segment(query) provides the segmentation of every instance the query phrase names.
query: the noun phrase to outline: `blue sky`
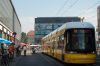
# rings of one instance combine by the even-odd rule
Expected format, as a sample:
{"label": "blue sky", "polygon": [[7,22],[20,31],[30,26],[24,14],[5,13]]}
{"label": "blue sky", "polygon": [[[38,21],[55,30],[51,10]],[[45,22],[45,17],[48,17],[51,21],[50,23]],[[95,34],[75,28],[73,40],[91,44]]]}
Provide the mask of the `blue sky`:
{"label": "blue sky", "polygon": [[92,23],[96,28],[97,26],[97,6],[99,6],[100,4],[100,0],[12,0],[14,6],[20,21],[22,25],[22,30],[23,32],[27,32],[31,30],[34,30],[34,18],[39,17],[63,17],[72,16],[76,16],[85,17],[84,21],[86,21]]}

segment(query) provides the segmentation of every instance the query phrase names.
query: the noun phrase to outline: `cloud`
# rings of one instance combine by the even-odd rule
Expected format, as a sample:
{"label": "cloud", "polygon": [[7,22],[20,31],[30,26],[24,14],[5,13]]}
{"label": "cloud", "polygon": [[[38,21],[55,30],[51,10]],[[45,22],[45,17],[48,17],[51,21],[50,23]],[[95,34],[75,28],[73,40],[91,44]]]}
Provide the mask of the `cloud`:
{"label": "cloud", "polygon": [[27,17],[19,17],[19,19],[21,23],[22,28],[22,32],[26,32],[26,33],[30,31],[30,30],[34,30],[34,24],[35,20],[34,22],[34,17],[28,16],[30,17],[25,16]]}

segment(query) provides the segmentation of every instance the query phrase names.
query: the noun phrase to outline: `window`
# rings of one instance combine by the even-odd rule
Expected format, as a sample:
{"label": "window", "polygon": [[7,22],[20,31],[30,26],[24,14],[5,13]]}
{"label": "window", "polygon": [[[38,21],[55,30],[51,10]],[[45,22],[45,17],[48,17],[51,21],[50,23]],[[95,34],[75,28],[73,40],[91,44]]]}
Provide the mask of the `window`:
{"label": "window", "polygon": [[[68,29],[67,36],[67,40],[66,51],[69,51],[67,50],[72,51],[77,51],[81,52],[82,51],[86,52],[91,51],[95,51],[95,34],[93,29],[79,29],[73,30],[75,29],[70,29],[69,31]],[[68,40],[69,39],[71,40]]]}
{"label": "window", "polygon": [[59,50],[60,49],[64,48],[64,35],[63,35],[59,37],[58,46]]}

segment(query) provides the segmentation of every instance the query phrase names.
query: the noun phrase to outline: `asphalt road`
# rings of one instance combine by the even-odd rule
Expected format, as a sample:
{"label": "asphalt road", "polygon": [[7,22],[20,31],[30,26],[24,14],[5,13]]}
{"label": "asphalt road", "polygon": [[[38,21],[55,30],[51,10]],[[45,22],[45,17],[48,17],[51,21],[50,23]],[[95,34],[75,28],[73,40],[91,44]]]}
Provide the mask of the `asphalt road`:
{"label": "asphalt road", "polygon": [[[13,63],[9,65],[12,66],[76,66],[74,65],[67,65],[63,64],[60,62],[48,56],[41,53],[32,54],[29,50],[27,53],[27,56],[25,56],[24,57],[23,52],[21,56],[17,57]],[[93,65],[94,66],[100,66],[100,56],[97,56],[97,61],[95,65]],[[92,66],[92,65],[75,65],[78,66]]]}
{"label": "asphalt road", "polygon": [[45,55],[38,53],[40,54],[35,54],[31,55],[23,56],[13,65],[15,66],[65,66],[63,64]]}

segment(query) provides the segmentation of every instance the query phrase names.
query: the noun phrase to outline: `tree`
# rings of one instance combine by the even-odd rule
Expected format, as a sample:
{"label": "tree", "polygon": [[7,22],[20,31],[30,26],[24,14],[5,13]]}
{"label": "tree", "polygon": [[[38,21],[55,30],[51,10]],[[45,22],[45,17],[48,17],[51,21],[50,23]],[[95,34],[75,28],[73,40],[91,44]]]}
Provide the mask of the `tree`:
{"label": "tree", "polygon": [[26,43],[27,43],[28,39],[28,38],[25,32],[22,32],[21,35],[21,42]]}

